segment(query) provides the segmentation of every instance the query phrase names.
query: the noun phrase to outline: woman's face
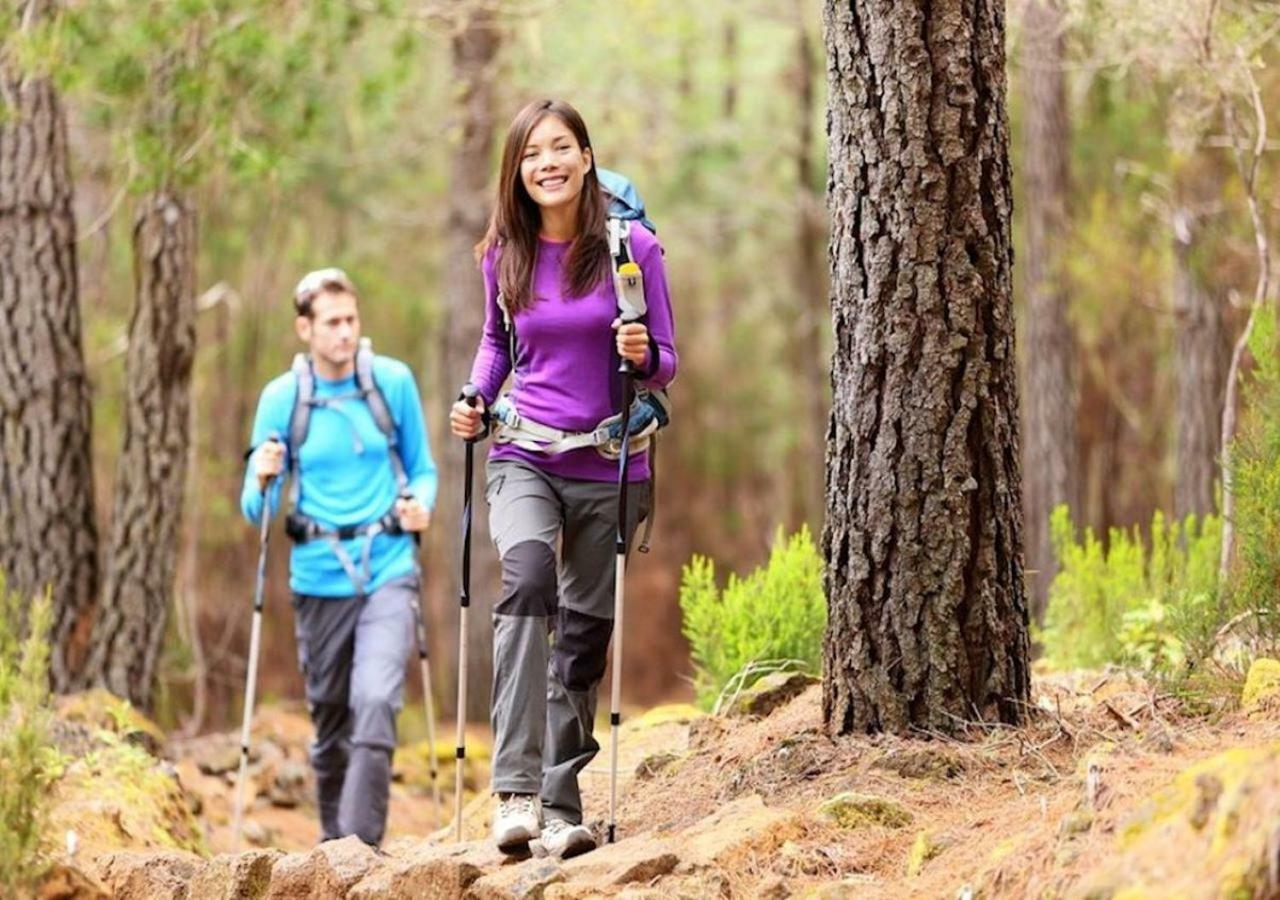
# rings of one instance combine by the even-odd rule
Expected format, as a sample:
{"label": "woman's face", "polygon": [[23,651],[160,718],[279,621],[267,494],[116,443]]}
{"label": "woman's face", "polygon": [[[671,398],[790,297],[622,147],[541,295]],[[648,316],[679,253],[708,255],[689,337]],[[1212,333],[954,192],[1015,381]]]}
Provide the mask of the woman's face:
{"label": "woman's face", "polygon": [[520,171],[522,183],[531,198],[543,209],[561,207],[578,201],[586,173],[591,170],[592,156],[590,148],[582,148],[570,129],[558,116],[551,114],[544,117],[532,130],[523,150]]}

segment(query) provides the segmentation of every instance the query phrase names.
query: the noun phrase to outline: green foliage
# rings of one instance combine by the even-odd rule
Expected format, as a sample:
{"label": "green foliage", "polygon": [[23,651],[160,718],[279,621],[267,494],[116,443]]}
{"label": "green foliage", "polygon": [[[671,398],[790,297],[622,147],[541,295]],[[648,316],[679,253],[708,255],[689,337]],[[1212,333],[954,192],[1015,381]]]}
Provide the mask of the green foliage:
{"label": "green foliage", "polygon": [[[41,838],[47,815],[48,787],[61,770],[61,760],[49,741],[51,717],[47,676],[48,634],[52,618],[51,599],[47,594],[37,598],[24,614],[22,598],[8,590],[4,576],[0,572],[0,616],[5,626],[0,628],[0,883],[20,897],[32,893],[47,864],[41,853]],[[27,636],[23,639],[20,623],[27,619]]]}
{"label": "green foliage", "polygon": [[1258,650],[1272,650],[1280,640],[1280,346],[1274,309],[1259,309],[1250,346],[1256,365],[1246,390],[1247,410],[1231,455],[1231,479],[1236,501],[1237,556],[1231,584],[1230,613],[1245,617],[1251,642]]}
{"label": "green foliage", "polygon": [[[718,589],[714,561],[696,554],[682,572],[680,603],[683,614],[683,633],[690,643],[695,669],[695,684],[699,704],[708,710],[731,679],[749,665],[774,660],[794,660],[800,668],[816,674],[821,668],[822,640],[826,622],[826,605],[822,585],[823,563],[806,526],[787,539],[779,528],[767,564],[743,578],[731,573],[723,590]],[[757,676],[768,671],[767,667],[758,669]]]}
{"label": "green foliage", "polygon": [[1095,667],[1111,663],[1133,665],[1150,672],[1173,674],[1188,661],[1207,655],[1222,616],[1218,601],[1217,567],[1222,523],[1214,516],[1169,523],[1160,511],[1153,516],[1148,543],[1137,530],[1111,529],[1106,547],[1087,527],[1078,541],[1068,508],[1060,505],[1051,516],[1051,531],[1060,569],[1051,586],[1045,626],[1039,637],[1044,646],[1046,659],[1055,666]]}

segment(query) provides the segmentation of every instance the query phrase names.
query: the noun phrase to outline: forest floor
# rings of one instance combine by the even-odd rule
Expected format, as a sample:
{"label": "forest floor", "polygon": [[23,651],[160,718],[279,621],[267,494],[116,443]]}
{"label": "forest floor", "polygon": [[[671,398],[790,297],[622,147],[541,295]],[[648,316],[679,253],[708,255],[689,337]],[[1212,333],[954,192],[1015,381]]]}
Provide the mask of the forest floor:
{"label": "forest floor", "polygon": [[[230,734],[167,747],[195,826],[169,830],[192,838],[177,842],[108,809],[114,828],[79,826],[84,835],[74,862],[104,893],[46,890],[45,897],[366,897],[383,896],[568,897],[615,895],[631,897],[1280,897],[1280,719],[1274,705],[1189,717],[1178,700],[1125,673],[1047,674],[1036,679],[1034,713],[1022,728],[968,725],[957,735],[828,737],[822,726],[820,686],[792,684],[752,713],[711,717],[683,705],[656,708],[623,724],[618,842],[571,861],[503,859],[484,842],[492,806],[484,791],[471,794],[465,817],[465,843],[454,844],[448,828],[438,833],[426,778],[425,744],[399,751],[388,838],[380,856],[351,839],[314,848],[316,820],[305,756],[309,727],[298,711],[266,710],[260,721],[247,837],[273,849],[207,859],[231,849],[230,819],[237,740]],[[608,730],[602,751],[581,777],[589,820],[601,835],[608,808]],[[479,731],[469,747],[469,785],[485,785],[485,754]],[[452,812],[451,757],[442,769],[444,817]],[[74,816],[59,815],[57,828],[76,828]]]}

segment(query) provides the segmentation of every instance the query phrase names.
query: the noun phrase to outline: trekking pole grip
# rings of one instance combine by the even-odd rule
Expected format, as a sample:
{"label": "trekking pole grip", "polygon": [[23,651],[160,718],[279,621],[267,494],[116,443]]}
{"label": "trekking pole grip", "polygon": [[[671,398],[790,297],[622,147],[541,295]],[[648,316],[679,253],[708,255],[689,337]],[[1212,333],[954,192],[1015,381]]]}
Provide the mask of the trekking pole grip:
{"label": "trekking pole grip", "polygon": [[[466,402],[468,406],[474,409],[477,407],[480,394],[479,389],[472,383],[468,382],[461,388],[460,398]],[[472,444],[484,437],[487,431],[487,412],[482,412],[482,429],[480,433],[472,437],[466,439],[467,443]]]}

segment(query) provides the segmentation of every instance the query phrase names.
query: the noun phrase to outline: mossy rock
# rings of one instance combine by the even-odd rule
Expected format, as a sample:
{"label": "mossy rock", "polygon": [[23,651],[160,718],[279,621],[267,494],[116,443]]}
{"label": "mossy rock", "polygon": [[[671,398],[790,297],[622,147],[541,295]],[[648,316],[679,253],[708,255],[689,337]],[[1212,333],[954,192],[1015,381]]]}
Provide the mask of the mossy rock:
{"label": "mossy rock", "polygon": [[918,877],[926,863],[940,855],[950,844],[950,840],[938,840],[931,831],[925,830],[917,834],[916,838],[908,855],[907,866],[907,877],[912,878]]}
{"label": "mossy rock", "polygon": [[872,768],[893,772],[903,777],[924,780],[949,780],[957,778],[965,772],[964,762],[956,755],[941,747],[922,747],[910,749],[890,751],[872,763]]}
{"label": "mossy rock", "polygon": [[1275,715],[1280,712],[1280,661],[1268,658],[1258,658],[1250,667],[1242,693],[1241,702],[1243,710],[1251,716]]}
{"label": "mossy rock", "polygon": [[1277,886],[1270,882],[1269,862],[1274,853],[1275,810],[1280,807],[1280,743],[1267,746],[1233,748],[1187,768],[1118,829],[1116,837],[1117,853],[1110,855],[1104,869],[1089,874],[1083,882],[1085,891],[1106,888],[1116,897],[1197,896],[1229,897],[1276,896]]}
{"label": "mossy rock", "polygon": [[153,756],[159,755],[167,740],[165,733],[153,722],[132,706],[128,700],[120,698],[106,690],[100,688],[57,698],[56,706],[57,719],[70,723],[76,723],[104,732],[117,735],[125,741],[140,747]]}
{"label": "mossy rock", "polygon": [[775,672],[761,678],[737,695],[725,711],[728,716],[767,716],[775,710],[789,702],[814,684],[818,683],[818,679],[804,673],[792,672]]}
{"label": "mossy rock", "polygon": [[54,788],[49,831],[61,844],[67,831],[75,831],[81,852],[90,857],[114,850],[179,850],[207,856],[203,830],[192,812],[193,803],[170,765],[158,762],[138,746],[123,743],[99,749],[68,765]]}
{"label": "mossy rock", "polygon": [[651,754],[643,759],[637,766],[634,774],[638,780],[652,779],[661,773],[677,767],[685,759],[684,755],[669,751],[663,751]]}
{"label": "mossy rock", "polygon": [[705,718],[706,714],[695,706],[687,703],[677,703],[657,706],[650,709],[628,724],[635,730],[643,730],[669,724],[688,724],[700,718]]}
{"label": "mossy rock", "polygon": [[852,830],[870,826],[897,828],[906,827],[912,823],[913,817],[908,810],[896,801],[888,798],[851,792],[845,792],[825,801],[818,809],[819,816],[846,830]]}

